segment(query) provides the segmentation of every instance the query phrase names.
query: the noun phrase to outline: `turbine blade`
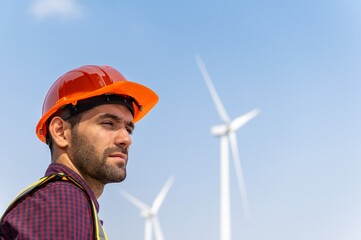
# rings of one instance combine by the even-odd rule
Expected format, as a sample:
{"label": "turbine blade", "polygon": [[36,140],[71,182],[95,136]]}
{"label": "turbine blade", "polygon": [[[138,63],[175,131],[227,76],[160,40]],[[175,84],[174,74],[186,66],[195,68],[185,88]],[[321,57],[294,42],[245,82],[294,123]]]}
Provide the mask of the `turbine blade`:
{"label": "turbine blade", "polygon": [[220,117],[225,123],[229,123],[230,121],[230,119],[221,101],[213,84],[206,68],[200,56],[198,55],[196,55],[196,60],[201,72],[204,79],[206,83],[211,95],[217,110]]}
{"label": "turbine blade", "polygon": [[231,131],[235,131],[239,128],[244,125],[249,121],[259,114],[261,112],[257,109],[255,109],[237,118],[231,122],[230,127]]}
{"label": "turbine blade", "polygon": [[172,184],[173,184],[174,178],[172,175],[167,181],[160,192],[159,193],[155,199],[152,206],[152,210],[156,215],[158,211],[168,192]]}
{"label": "turbine blade", "polygon": [[145,220],[145,240],[152,240],[152,225],[151,218],[150,220],[149,218]]}
{"label": "turbine blade", "polygon": [[156,240],[164,240],[164,238],[160,225],[159,221],[157,217],[154,217],[152,220],[153,225],[154,229],[155,236]]}
{"label": "turbine blade", "polygon": [[235,133],[230,131],[229,136],[231,149],[233,157],[236,174],[239,188],[241,197],[242,204],[245,216],[248,221],[250,217],[250,212],[248,203],[248,199],[245,184],[241,165],[238,148],[237,143],[237,138]]}
{"label": "turbine blade", "polygon": [[135,197],[128,193],[124,191],[120,193],[123,195],[124,199],[125,198],[138,208],[143,211],[149,211],[150,207]]}

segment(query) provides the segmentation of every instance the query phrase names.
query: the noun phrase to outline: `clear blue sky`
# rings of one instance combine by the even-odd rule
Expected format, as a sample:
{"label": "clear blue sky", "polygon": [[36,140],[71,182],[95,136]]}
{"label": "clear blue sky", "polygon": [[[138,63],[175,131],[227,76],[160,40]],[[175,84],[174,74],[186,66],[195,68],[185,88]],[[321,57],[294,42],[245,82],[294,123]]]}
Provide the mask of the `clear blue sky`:
{"label": "clear blue sky", "polygon": [[110,239],[143,239],[144,223],[135,207],[119,194],[124,190],[150,204],[169,176],[174,175],[175,181],[158,215],[166,240],[219,240],[219,140],[210,135],[211,126],[221,123],[194,57],[199,53],[207,67],[214,84],[230,116],[234,118],[258,107],[262,113],[238,131],[239,147],[251,212],[251,220],[247,223],[243,214],[234,172],[231,167],[232,239],[267,240],[355,240],[361,238],[361,106],[361,4],[355,0],[323,0],[189,1],[96,1],[92,0],[26,1],[2,1],[0,9],[0,72],[2,108],[0,130],[2,135],[0,147],[1,156],[0,211],[4,208],[21,189],[41,177],[50,161],[48,148],[35,137],[35,126],[41,115],[42,100],[54,80],[68,70],[86,64],[105,64],[118,68],[128,79],[147,85],[159,94],[160,102],[152,112],[136,126],[126,182],[109,185],[100,199],[101,209],[100,214]]}

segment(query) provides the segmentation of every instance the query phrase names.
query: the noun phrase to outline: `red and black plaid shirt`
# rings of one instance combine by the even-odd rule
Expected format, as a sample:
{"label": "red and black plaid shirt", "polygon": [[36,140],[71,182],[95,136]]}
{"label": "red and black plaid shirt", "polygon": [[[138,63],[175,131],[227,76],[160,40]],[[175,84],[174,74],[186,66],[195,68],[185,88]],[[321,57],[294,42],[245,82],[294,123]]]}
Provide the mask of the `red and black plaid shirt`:
{"label": "red and black plaid shirt", "polygon": [[[0,239],[8,240],[12,239],[21,240],[40,240],[44,239],[55,240],[68,240],[72,239],[77,240],[81,240],[94,239],[94,234],[92,212],[91,205],[84,191],[70,182],[66,181],[49,182],[46,186],[38,190],[33,195],[28,196],[7,214],[3,219],[0,229]],[[54,163],[49,165],[45,175],[47,176],[61,172],[73,178],[83,186],[95,204],[97,211],[99,211],[99,205],[93,192],[84,180],[76,173],[62,164]]]}

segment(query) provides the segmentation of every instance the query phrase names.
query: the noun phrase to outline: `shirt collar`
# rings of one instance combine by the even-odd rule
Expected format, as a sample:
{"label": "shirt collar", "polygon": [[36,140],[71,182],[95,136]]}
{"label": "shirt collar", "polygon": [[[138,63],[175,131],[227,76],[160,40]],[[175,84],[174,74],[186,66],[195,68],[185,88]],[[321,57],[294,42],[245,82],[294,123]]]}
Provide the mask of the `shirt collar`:
{"label": "shirt collar", "polygon": [[46,171],[45,176],[50,176],[48,175],[59,173],[63,173],[71,177],[81,184],[85,189],[88,194],[94,203],[98,213],[99,211],[99,204],[96,197],[94,193],[90,187],[81,176],[74,171],[68,167],[60,163],[51,163]]}

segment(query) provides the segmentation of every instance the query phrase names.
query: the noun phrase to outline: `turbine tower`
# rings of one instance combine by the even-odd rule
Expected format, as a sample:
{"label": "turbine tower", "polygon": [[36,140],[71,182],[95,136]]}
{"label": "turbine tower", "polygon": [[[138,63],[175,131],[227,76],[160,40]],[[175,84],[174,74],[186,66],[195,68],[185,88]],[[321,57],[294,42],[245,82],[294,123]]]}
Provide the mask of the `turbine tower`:
{"label": "turbine tower", "polygon": [[170,177],[165,184],[153,202],[152,206],[150,207],[135,197],[128,193],[123,191],[122,195],[140,210],[140,215],[144,218],[145,222],[145,240],[152,240],[153,234],[154,229],[155,240],[164,240],[164,238],[160,225],[157,215],[160,207],[166,196],[174,180],[174,177]]}
{"label": "turbine tower", "polygon": [[213,135],[220,138],[220,240],[231,240],[231,226],[230,203],[230,192],[229,169],[229,146],[231,149],[232,155],[241,198],[243,208],[246,219],[249,219],[250,214],[246,189],[240,161],[237,143],[236,131],[245,124],[257,115],[259,114],[259,110],[255,109],[231,121],[231,120],[224,107],[219,97],[203,62],[200,56],[196,54],[196,60],[205,81],[210,92],[212,98],[223,124],[214,126],[211,129],[212,136]]}

